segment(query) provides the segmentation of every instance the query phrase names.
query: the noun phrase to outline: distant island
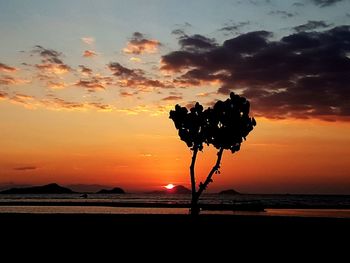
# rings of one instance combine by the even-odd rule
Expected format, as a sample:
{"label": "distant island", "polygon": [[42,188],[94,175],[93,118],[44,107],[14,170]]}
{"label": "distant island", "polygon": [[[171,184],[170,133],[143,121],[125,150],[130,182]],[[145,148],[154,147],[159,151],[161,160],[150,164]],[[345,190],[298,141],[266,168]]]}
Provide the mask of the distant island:
{"label": "distant island", "polygon": [[[45,185],[41,186],[19,187],[11,188],[6,190],[0,191],[0,194],[72,194],[81,193],[83,192],[74,191],[69,188],[61,186],[55,183]],[[122,188],[116,187],[115,188],[108,190],[110,189],[104,189],[97,191],[96,190],[96,194],[125,194],[125,192]]]}
{"label": "distant island", "polygon": [[191,194],[191,190],[187,188],[182,185],[176,185],[178,186],[174,186],[172,189],[160,190],[150,192],[148,193],[155,194]]}
{"label": "distant island", "polygon": [[227,189],[229,190],[224,190],[218,193],[220,195],[238,195],[242,194],[238,192],[233,189]]}
{"label": "distant island", "polygon": [[107,189],[103,189],[97,192],[96,194],[125,194],[125,191],[121,188],[117,187],[109,190]]}
{"label": "distant island", "polygon": [[6,190],[0,192],[0,194],[70,194],[77,193],[66,187],[63,187],[55,183],[45,185],[41,186],[37,186],[20,188],[13,188]]}

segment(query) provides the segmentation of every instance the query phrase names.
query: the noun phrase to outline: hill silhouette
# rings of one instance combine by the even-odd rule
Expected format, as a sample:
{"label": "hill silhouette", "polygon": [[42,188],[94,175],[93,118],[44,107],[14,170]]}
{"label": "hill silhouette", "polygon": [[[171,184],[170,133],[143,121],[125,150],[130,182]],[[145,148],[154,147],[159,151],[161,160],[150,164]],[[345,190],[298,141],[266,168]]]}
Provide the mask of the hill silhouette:
{"label": "hill silhouette", "polygon": [[227,189],[229,190],[224,190],[218,193],[220,195],[238,195],[242,194],[233,189]]}
{"label": "hill silhouette", "polygon": [[125,192],[122,188],[116,187],[114,188],[109,190],[107,189],[103,189],[97,192],[97,194],[125,194]]}
{"label": "hill silhouette", "polygon": [[159,190],[150,192],[150,193],[155,194],[191,194],[191,190],[187,188],[182,185],[178,185],[171,189],[161,190]]}
{"label": "hill silhouette", "polygon": [[45,185],[41,186],[36,186],[20,188],[13,188],[6,190],[0,192],[2,194],[69,194],[76,193],[69,188],[63,187],[55,183]]}

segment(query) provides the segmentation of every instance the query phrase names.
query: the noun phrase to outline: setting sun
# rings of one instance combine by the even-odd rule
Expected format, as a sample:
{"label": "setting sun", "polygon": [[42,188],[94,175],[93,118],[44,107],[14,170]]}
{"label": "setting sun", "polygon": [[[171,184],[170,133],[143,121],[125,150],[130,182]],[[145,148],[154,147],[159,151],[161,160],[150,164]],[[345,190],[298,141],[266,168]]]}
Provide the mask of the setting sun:
{"label": "setting sun", "polygon": [[167,188],[166,189],[170,190],[174,188],[175,186],[173,184],[169,184],[163,187]]}

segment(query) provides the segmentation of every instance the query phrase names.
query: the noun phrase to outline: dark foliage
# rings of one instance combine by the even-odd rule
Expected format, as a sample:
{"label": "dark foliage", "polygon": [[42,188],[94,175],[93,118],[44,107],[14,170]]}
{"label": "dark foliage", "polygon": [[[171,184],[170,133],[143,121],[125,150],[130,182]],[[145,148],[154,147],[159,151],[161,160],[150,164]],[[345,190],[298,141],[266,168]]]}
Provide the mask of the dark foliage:
{"label": "dark foliage", "polygon": [[208,145],[212,144],[216,149],[229,149],[233,153],[240,150],[240,146],[243,141],[256,124],[255,118],[249,118],[250,102],[243,97],[242,97],[231,92],[230,98],[225,101],[217,101],[213,108],[209,108],[203,111],[203,106],[197,102],[193,108],[191,108],[189,112],[185,107],[178,105],[175,106],[175,110],[170,111],[170,117],[173,121],[180,137],[192,150],[196,148],[199,150],[203,150],[203,142]]}

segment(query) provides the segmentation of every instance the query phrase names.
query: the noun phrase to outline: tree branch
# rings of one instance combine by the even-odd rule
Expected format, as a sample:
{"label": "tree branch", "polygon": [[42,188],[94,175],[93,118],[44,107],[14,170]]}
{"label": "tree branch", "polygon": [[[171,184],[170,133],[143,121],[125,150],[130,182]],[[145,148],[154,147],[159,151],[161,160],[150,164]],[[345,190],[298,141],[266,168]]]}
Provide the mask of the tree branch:
{"label": "tree branch", "polygon": [[203,184],[201,183],[199,187],[199,189],[196,195],[197,200],[198,200],[203,191],[207,188],[208,184],[212,182],[212,179],[211,179],[214,173],[220,168],[220,164],[221,162],[222,156],[224,149],[222,148],[221,147],[219,151],[217,154],[217,160],[215,164],[210,172],[207,177],[204,183]]}

